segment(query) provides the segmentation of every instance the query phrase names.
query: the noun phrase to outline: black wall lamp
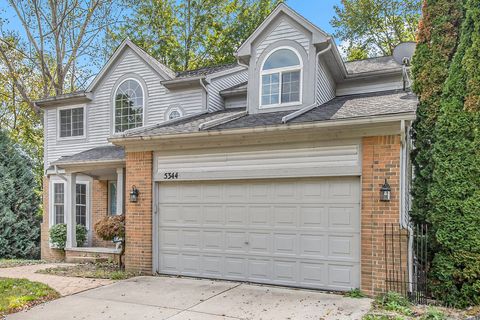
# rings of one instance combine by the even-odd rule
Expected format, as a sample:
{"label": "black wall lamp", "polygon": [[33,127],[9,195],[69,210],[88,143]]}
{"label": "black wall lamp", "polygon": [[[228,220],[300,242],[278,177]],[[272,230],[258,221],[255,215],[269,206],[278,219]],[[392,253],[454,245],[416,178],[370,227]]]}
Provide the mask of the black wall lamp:
{"label": "black wall lamp", "polygon": [[132,202],[136,202],[138,201],[139,191],[134,184],[132,187],[132,189],[130,193],[130,201]]}
{"label": "black wall lamp", "polygon": [[387,179],[385,179],[385,181],[380,190],[380,200],[385,202],[389,202],[391,199],[391,188],[387,181]]}

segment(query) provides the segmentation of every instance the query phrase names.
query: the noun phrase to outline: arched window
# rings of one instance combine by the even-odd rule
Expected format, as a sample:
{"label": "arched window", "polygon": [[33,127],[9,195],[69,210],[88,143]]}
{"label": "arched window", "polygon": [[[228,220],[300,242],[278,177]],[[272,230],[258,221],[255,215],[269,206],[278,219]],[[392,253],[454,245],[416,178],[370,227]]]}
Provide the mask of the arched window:
{"label": "arched window", "polygon": [[168,120],[172,120],[178,118],[180,118],[182,115],[181,111],[179,109],[175,108],[173,109],[171,109],[168,113]]}
{"label": "arched window", "polygon": [[144,97],[142,85],[137,80],[131,79],[127,79],[120,84],[116,90],[115,95],[114,104],[114,124],[115,132],[122,132],[126,130],[142,126],[143,124],[144,102]]}
{"label": "arched window", "polygon": [[284,105],[298,104],[301,100],[302,74],[302,62],[300,56],[293,48],[281,47],[272,52],[263,62],[261,72],[261,106],[270,107]]}

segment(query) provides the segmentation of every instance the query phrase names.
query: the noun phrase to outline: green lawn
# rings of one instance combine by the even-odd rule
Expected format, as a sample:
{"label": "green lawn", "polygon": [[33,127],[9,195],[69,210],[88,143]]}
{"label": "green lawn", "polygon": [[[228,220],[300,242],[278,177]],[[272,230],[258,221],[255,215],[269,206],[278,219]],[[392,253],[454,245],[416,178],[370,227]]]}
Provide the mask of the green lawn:
{"label": "green lawn", "polygon": [[34,282],[24,279],[14,279],[0,278],[0,316],[10,313],[15,312],[34,305],[60,297],[58,293],[47,285],[38,282]]}
{"label": "green lawn", "polygon": [[36,260],[16,259],[0,259],[0,268],[5,268],[21,266],[38,264],[45,263],[45,261],[41,260]]}

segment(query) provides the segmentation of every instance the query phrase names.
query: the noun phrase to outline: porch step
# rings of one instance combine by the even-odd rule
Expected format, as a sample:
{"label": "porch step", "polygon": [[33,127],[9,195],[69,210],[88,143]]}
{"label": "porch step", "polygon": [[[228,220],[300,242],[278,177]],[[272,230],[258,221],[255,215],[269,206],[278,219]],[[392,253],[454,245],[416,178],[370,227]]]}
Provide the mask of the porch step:
{"label": "porch step", "polygon": [[94,257],[74,256],[67,256],[66,258],[66,262],[69,263],[101,263],[108,262],[110,259],[102,257]]}
{"label": "porch step", "polygon": [[91,262],[95,263],[112,261],[113,262],[118,262],[120,250],[112,248],[107,248],[85,247],[80,247],[78,248],[71,248],[65,249],[65,261],[72,263],[80,263]]}

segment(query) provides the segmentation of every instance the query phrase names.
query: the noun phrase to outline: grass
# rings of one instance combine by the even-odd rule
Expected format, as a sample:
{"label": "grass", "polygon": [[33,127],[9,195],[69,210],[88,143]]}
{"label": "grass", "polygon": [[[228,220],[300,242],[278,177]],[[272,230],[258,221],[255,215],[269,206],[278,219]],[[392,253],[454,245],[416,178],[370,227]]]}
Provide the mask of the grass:
{"label": "grass", "polygon": [[58,298],[60,295],[55,290],[44,284],[37,282],[33,282],[26,279],[14,279],[0,278],[0,316],[19,311],[30,307],[40,303]]}
{"label": "grass", "polygon": [[[416,306],[411,304],[406,298],[399,294],[394,292],[390,292],[376,297],[371,309],[363,318],[363,320],[411,320],[415,319],[426,320],[436,320],[459,319],[468,319],[470,315],[469,315],[467,310],[460,310],[442,307],[422,306]],[[479,311],[476,315],[480,315],[480,308]]]}
{"label": "grass", "polygon": [[46,262],[42,260],[35,260],[17,259],[0,259],[0,268],[6,268],[24,266],[29,265],[42,264]]}
{"label": "grass", "polygon": [[71,277],[93,278],[102,279],[121,280],[130,278],[140,275],[137,273],[124,271],[119,269],[118,265],[111,263],[85,263],[83,264],[79,264],[72,266],[66,266],[50,268],[45,269],[37,271],[37,273],[41,273],[48,274]]}

